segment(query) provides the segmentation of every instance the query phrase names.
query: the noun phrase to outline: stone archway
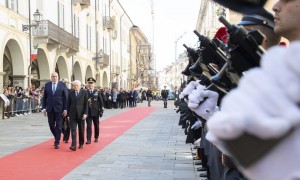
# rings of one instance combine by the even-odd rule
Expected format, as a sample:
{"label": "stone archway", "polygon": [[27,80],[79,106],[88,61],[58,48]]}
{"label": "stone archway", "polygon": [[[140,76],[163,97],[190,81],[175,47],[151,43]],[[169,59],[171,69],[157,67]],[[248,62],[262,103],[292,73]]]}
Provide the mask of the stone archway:
{"label": "stone archway", "polygon": [[102,86],[105,87],[109,87],[107,73],[105,72],[103,73]]}
{"label": "stone archway", "polygon": [[74,80],[78,80],[82,82],[83,84],[82,74],[81,67],[78,61],[76,61],[73,67],[74,79]]}
{"label": "stone archway", "polygon": [[67,67],[67,63],[64,57],[63,56],[59,56],[56,62],[55,67],[55,72],[57,72],[59,76],[59,79],[64,79],[62,78],[70,80],[69,78],[69,74],[68,72],[69,72]]}
{"label": "stone archway", "polygon": [[3,81],[4,80],[3,84],[8,84],[10,80],[10,85],[24,87],[25,85],[25,78],[27,73],[29,72],[25,72],[25,64],[24,59],[21,48],[19,44],[16,40],[12,39],[9,39],[6,44],[5,47],[3,57],[3,70],[6,74],[5,73]]}
{"label": "stone archway", "polygon": [[4,76],[3,77],[3,84],[7,86],[8,85],[12,86],[12,80],[13,70],[12,61],[8,47],[6,47],[5,50],[3,57],[3,72],[5,72]]}
{"label": "stone archway", "polygon": [[86,85],[88,83],[86,82],[89,77],[93,77],[93,75],[92,71],[91,66],[88,65],[86,69],[85,80]]}
{"label": "stone archway", "polygon": [[37,87],[39,86],[43,86],[44,84],[50,80],[50,68],[48,58],[44,49],[38,48],[37,53],[37,59],[38,60],[32,61],[31,74],[32,76],[31,81],[32,81],[31,83]]}

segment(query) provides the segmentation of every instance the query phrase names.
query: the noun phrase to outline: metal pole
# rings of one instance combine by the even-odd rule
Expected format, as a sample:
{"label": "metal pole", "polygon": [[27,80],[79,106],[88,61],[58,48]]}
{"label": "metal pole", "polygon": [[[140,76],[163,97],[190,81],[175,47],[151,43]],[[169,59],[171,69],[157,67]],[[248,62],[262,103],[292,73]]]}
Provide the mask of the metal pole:
{"label": "metal pole", "polygon": [[28,16],[29,14],[29,61],[28,74],[29,78],[28,76],[28,88],[31,84],[31,65],[32,67],[31,62],[31,56],[32,52],[31,45],[32,42],[31,41],[32,36],[31,31],[31,0],[28,0],[29,12]]}
{"label": "metal pole", "polygon": [[[111,55],[112,57],[111,41],[111,31],[109,32],[109,36],[110,50],[110,86],[112,89],[112,60]],[[110,0],[109,3],[109,10],[108,8],[109,12],[109,17],[110,19],[110,14],[111,2],[114,0]]]}
{"label": "metal pole", "polygon": [[[96,74],[97,74],[96,80],[98,80],[97,78],[99,78],[99,83],[101,80],[100,79],[100,72],[98,72],[98,59],[99,57],[98,48],[99,50],[98,45],[98,33],[97,24],[98,20],[97,15],[97,0],[95,0],[95,35],[96,43],[95,41],[96,45],[95,47],[96,49]],[[100,83],[99,84],[100,87]]]}
{"label": "metal pole", "polygon": [[[76,36],[74,30],[75,29],[74,24],[74,20],[75,20],[73,12],[73,0],[71,0],[71,5],[72,3],[71,10],[71,23],[72,35],[75,36]],[[72,73],[71,71],[71,76],[70,80],[73,81],[75,80],[74,75],[74,57],[72,54],[72,64],[71,69]]]}

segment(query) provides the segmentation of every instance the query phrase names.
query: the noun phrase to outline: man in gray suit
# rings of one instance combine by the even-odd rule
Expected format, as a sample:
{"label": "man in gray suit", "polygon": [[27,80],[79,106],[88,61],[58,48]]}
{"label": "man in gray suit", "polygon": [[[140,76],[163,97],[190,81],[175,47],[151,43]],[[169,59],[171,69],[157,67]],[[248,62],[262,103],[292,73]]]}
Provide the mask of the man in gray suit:
{"label": "man in gray suit", "polygon": [[81,149],[83,148],[84,140],[84,131],[85,121],[87,117],[88,111],[88,97],[86,91],[87,90],[81,89],[81,83],[79,80],[75,80],[72,84],[73,84],[73,88],[70,92],[68,98],[67,108],[68,112],[68,116],[70,120],[71,131],[72,139],[72,143],[70,149],[74,151],[76,151],[76,132],[77,126],[78,124],[79,143],[79,147],[77,148]]}

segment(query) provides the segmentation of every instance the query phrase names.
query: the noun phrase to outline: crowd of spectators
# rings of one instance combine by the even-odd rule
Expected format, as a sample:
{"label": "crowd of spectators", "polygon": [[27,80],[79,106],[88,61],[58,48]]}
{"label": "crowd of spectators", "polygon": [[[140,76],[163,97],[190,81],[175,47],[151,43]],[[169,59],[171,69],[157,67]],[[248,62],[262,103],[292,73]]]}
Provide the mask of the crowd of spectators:
{"label": "crowd of spectators", "polygon": [[118,90],[115,88],[110,89],[108,88],[103,88],[105,89],[100,88],[98,89],[102,95],[102,97],[104,104],[104,108],[109,109],[113,109],[129,107],[135,107],[137,106],[137,102],[141,102],[141,97],[142,91],[138,90],[130,89],[132,90],[127,90],[120,88],[120,90]]}
{"label": "crowd of spectators", "polygon": [[[97,89],[101,92],[103,99],[105,108],[108,109],[117,108],[132,107],[136,107],[136,104],[139,103],[143,103],[144,100],[147,100],[147,94],[146,96],[147,89],[135,89],[127,90],[120,88],[120,90],[115,89],[117,88],[108,89],[110,88],[105,88],[103,89],[101,88]],[[159,96],[158,93],[154,92],[153,93],[153,99],[158,100],[159,100]]]}
{"label": "crowd of spectators", "polygon": [[[41,111],[41,103],[43,95],[43,91],[44,87],[36,87],[33,85],[25,89],[19,86],[6,85],[3,89],[3,94],[9,99],[9,103],[5,105],[4,113],[7,118],[16,116],[20,116],[27,115]],[[118,90],[115,88],[109,89],[111,88],[97,88],[102,95],[103,100],[105,109],[113,109],[131,107],[136,107],[138,103],[143,103],[144,100],[147,100],[146,93],[146,89],[134,89],[126,90],[121,88]],[[153,99],[159,98],[159,95],[154,92],[153,95]],[[84,85],[82,88],[86,88]]]}
{"label": "crowd of spectators", "polygon": [[4,111],[7,118],[15,116],[20,116],[27,115],[38,112],[41,110],[41,101],[43,93],[43,88],[37,88],[33,85],[25,89],[19,86],[13,86],[7,85],[9,86],[4,86],[3,90],[3,94],[9,99],[9,103],[5,105],[5,109]]}

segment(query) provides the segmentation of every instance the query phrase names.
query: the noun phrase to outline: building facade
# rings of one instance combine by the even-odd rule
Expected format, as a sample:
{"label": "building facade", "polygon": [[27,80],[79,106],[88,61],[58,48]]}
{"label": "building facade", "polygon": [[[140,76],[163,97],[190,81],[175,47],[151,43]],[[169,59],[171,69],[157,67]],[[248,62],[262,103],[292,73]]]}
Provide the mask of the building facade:
{"label": "building facade", "polygon": [[[70,80],[78,79],[84,83],[86,78],[90,76],[93,77],[96,73],[95,63],[91,58],[95,56],[96,48],[96,43],[91,41],[95,38],[95,25],[94,20],[96,16],[92,8],[97,6],[96,1],[93,3],[89,1],[75,1],[60,0],[55,2],[46,0],[40,1],[29,0],[27,1],[8,0],[1,2],[2,13],[6,15],[5,22],[1,21],[1,33],[3,57],[2,71],[6,73],[3,76],[4,85],[9,83],[14,86],[28,87],[29,83],[38,86],[42,86],[45,82],[49,81],[51,72],[57,71],[60,77]],[[36,8],[42,13],[43,17],[42,21],[38,24],[32,20],[32,14]],[[30,58],[35,54],[37,55],[35,59]],[[24,25],[28,26],[25,29]]]}
{"label": "building facade", "polygon": [[[51,73],[55,71],[58,72],[60,79],[65,78],[71,81],[76,79],[85,83],[88,77],[93,77],[97,80],[96,85],[101,87],[130,88],[132,79],[135,77],[137,82],[137,76],[130,76],[129,68],[131,64],[132,56],[137,54],[131,46],[131,32],[133,24],[130,18],[118,0],[56,0],[52,1],[46,0],[0,0],[0,12],[2,16],[0,23],[0,50],[2,61],[0,64],[0,78],[1,88],[5,85],[21,86],[25,88],[32,84],[38,87],[43,86],[50,78]],[[42,14],[42,18],[41,22],[36,23],[33,18],[33,14],[38,10]]]}
{"label": "building facade", "polygon": [[155,70],[155,65],[152,58],[151,44],[149,43],[147,38],[138,26],[133,26],[131,30],[132,34],[130,35],[132,36],[131,41],[132,56],[130,65],[131,79],[133,79],[132,85],[135,87],[154,87],[156,83],[156,79],[154,74]]}
{"label": "building facade", "polygon": [[[0,0],[0,84],[0,93],[3,93],[3,87],[7,85],[26,88],[32,85],[39,87],[43,87],[46,82],[50,81],[51,72],[57,72],[60,79],[79,80],[85,84],[88,77],[95,77],[97,87],[120,88],[126,89],[137,87],[140,83],[139,75],[137,65],[141,61],[140,52],[141,47],[148,43],[146,48],[150,53],[151,45],[146,41],[147,37],[143,34],[138,35],[144,41],[139,41],[133,32],[134,26],[130,18],[118,0],[21,0]],[[149,66],[150,61],[144,61],[144,66]]]}
{"label": "building facade", "polygon": [[161,89],[165,88],[163,87],[165,86],[173,92],[176,86],[178,88],[184,83],[186,83],[187,79],[188,78],[181,73],[187,66],[189,61],[186,53],[181,53],[178,57],[178,59],[171,65],[163,69],[162,71],[158,72],[159,82],[158,80],[159,87],[157,88]]}

